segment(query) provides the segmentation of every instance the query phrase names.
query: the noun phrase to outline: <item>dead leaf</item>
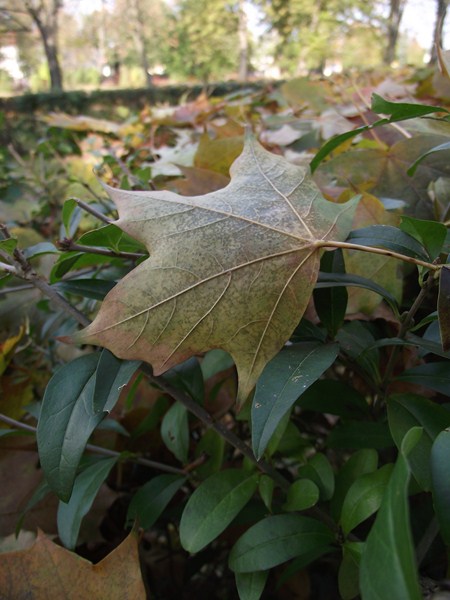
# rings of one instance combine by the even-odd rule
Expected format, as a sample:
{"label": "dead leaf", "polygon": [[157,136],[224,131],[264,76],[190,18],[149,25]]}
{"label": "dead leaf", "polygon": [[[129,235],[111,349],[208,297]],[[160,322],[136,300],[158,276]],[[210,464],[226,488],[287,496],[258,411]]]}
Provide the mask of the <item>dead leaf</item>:
{"label": "dead leaf", "polygon": [[[398,273],[399,263],[389,257],[368,253],[346,250],[344,254],[347,272],[367,278],[385,288],[400,302],[403,282]],[[365,193],[357,207],[352,229],[356,229],[376,224],[397,226],[399,219],[397,215],[386,210],[381,202],[375,196]],[[349,287],[348,292],[348,299],[347,312],[351,314],[361,312],[367,315],[373,314],[378,305],[383,301],[381,296],[364,288]]]}
{"label": "dead leaf", "polygon": [[142,600],[146,598],[139,565],[136,534],[132,532],[118,547],[99,563],[95,565],[49,540],[43,533],[39,532],[35,542],[31,547],[24,550],[2,553],[0,564],[0,582],[1,598],[5,600],[44,600],[62,598],[70,600]]}
{"label": "dead leaf", "polygon": [[120,131],[122,125],[111,121],[96,118],[83,115],[75,116],[63,113],[49,113],[49,114],[41,117],[49,126],[56,127],[78,131],[85,131],[87,132],[96,131],[104,133],[109,133],[117,135]]}
{"label": "dead leaf", "polygon": [[244,138],[242,136],[232,137],[227,137],[212,139],[205,133],[201,138],[194,160],[195,167],[206,169],[228,176],[231,165],[240,154],[242,150]]}
{"label": "dead leaf", "polygon": [[223,175],[209,170],[192,167],[184,167],[180,166],[179,168],[185,178],[176,180],[170,184],[176,192],[186,196],[200,195],[212,192],[225,187],[230,181],[229,177]]}
{"label": "dead leaf", "polygon": [[152,364],[155,374],[160,374],[193,355],[215,348],[221,348],[229,352],[235,361],[239,376],[239,398],[242,402],[249,394],[266,364],[281,348],[290,336],[305,310],[318,274],[321,240],[344,239],[349,232],[356,204],[354,200],[342,205],[331,203],[324,199],[306,171],[265,150],[253,138],[248,138],[243,152],[231,169],[231,182],[226,188],[203,196],[185,197],[169,192],[134,192],[107,188],[119,211],[118,226],[147,245],[151,256],[120,281],[106,297],[94,322],[77,336],[77,341],[105,346],[121,358],[144,360]]}

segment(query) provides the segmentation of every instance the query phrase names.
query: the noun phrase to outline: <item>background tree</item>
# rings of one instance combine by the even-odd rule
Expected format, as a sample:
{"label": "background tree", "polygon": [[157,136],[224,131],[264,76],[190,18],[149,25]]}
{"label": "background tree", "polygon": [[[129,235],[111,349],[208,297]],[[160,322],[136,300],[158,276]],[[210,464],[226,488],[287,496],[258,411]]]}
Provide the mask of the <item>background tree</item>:
{"label": "background tree", "polygon": [[235,70],[238,63],[239,44],[238,33],[238,16],[237,11],[233,9],[236,3],[225,0],[181,0],[172,16],[172,21],[170,43],[170,51],[167,57],[168,71],[187,77],[196,77],[206,84],[213,77],[218,78]]}
{"label": "background tree", "polygon": [[2,0],[0,3],[0,21],[4,30],[9,30],[16,31],[18,27],[23,31],[31,31],[32,27],[35,27],[39,33],[44,49],[49,71],[51,89],[60,91],[63,87],[63,77],[59,59],[58,48],[58,23],[60,12],[63,6],[63,0]]}
{"label": "background tree", "polygon": [[433,38],[432,45],[430,51],[430,64],[434,64],[437,59],[437,45],[441,43],[443,28],[447,12],[449,0],[437,0],[436,5],[436,17],[434,29],[433,34]]}
{"label": "background tree", "polygon": [[389,5],[389,15],[386,22],[386,27],[387,39],[384,56],[384,60],[385,64],[389,65],[396,59],[396,50],[399,33],[399,29],[406,3],[406,0],[390,0]]}

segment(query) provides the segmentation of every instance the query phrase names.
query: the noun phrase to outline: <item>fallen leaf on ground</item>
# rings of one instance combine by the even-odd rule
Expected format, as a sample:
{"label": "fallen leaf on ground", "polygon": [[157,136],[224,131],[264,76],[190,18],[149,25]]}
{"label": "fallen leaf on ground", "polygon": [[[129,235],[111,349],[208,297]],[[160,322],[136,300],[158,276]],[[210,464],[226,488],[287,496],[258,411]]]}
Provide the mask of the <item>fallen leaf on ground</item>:
{"label": "fallen leaf on ground", "polygon": [[144,600],[146,596],[139,565],[136,534],[132,532],[118,547],[101,561],[95,565],[49,540],[43,533],[39,532],[34,544],[26,550],[1,553],[0,570],[0,597],[5,600],[45,600],[61,598],[69,600]]}

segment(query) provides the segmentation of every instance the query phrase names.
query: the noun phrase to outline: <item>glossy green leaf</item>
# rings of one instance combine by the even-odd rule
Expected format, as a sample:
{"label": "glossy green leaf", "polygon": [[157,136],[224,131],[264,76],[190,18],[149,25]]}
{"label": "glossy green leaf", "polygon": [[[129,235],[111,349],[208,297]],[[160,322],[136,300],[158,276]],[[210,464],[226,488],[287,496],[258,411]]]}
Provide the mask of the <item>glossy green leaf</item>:
{"label": "glossy green leaf", "polygon": [[169,503],[186,480],[186,478],[178,475],[167,474],[163,474],[155,477],[141,487],[139,489],[133,497],[129,505],[127,515],[127,523],[136,520],[139,526],[145,529],[149,529],[155,523]]}
{"label": "glossy green leaf", "polygon": [[[326,328],[330,338],[333,339],[344,321],[347,307],[348,295],[347,291],[345,287],[336,287],[320,288],[316,287],[313,294],[315,308],[321,322]],[[337,249],[331,252],[325,252],[321,259],[320,268],[320,272],[345,274],[345,265],[342,250]]]}
{"label": "glossy green leaf", "polygon": [[206,354],[201,362],[201,368],[203,375],[205,381],[214,375],[230,368],[234,365],[234,363],[230,355],[224,351],[219,349],[215,349],[206,353]]}
{"label": "glossy green leaf", "polygon": [[371,247],[381,247],[408,256],[425,260],[429,258],[423,246],[413,237],[407,233],[395,227],[387,225],[372,225],[367,227],[362,228],[351,231],[346,241],[362,246]]}
{"label": "glossy green leaf", "polygon": [[395,379],[418,385],[420,385],[450,397],[450,363],[448,362],[436,362],[419,365],[405,371]]}
{"label": "glossy green leaf", "polygon": [[267,445],[279,422],[303,392],[322,375],[324,371],[332,365],[337,356],[338,350],[338,344],[319,345],[313,342],[302,342],[282,349],[280,353],[267,365],[258,381],[252,404],[251,420],[252,424],[252,443],[254,452],[257,459],[261,457]]}
{"label": "glossy green leaf", "polygon": [[311,518],[297,515],[274,515],[263,519],[251,527],[241,536],[232,549],[229,556],[229,567],[236,572],[251,572],[265,570],[297,557],[317,551],[326,553],[334,539],[333,533],[322,523]]}
{"label": "glossy green leaf", "polygon": [[432,484],[433,504],[440,527],[441,534],[447,546],[450,546],[450,513],[449,509],[450,503],[450,432],[448,429],[441,432],[434,441],[431,451],[431,466]]}
{"label": "glossy green leaf", "polygon": [[382,296],[389,304],[396,315],[399,313],[398,303],[395,297],[386,289],[375,282],[361,276],[349,273],[320,273],[315,287],[318,289],[330,287],[340,287],[344,286],[353,287],[358,287],[370,290]]}
{"label": "glossy green leaf", "polygon": [[378,350],[374,347],[369,352],[368,348],[372,347],[375,341],[372,333],[368,327],[363,323],[359,321],[354,321],[344,324],[337,334],[336,339],[340,344],[341,348],[349,358],[357,363],[371,378],[376,383],[380,382],[379,362],[380,358]]}
{"label": "glossy green leaf", "polygon": [[280,444],[283,439],[291,418],[291,409],[289,409],[284,415],[279,422],[273,433],[267,446],[265,452],[266,457],[272,457],[275,452],[277,451]]}
{"label": "glossy green leaf", "polygon": [[450,351],[450,267],[446,266],[441,269],[440,276],[438,303],[439,326],[442,344],[444,351]]}
{"label": "glossy green leaf", "polygon": [[219,471],[223,463],[225,444],[224,438],[212,429],[207,429],[200,440],[195,449],[195,457],[198,458],[204,453],[207,457],[206,461],[195,469],[196,475],[201,479],[205,479],[211,475]]}
{"label": "glossy green leaf", "polygon": [[388,400],[388,420],[391,433],[396,444],[399,449],[405,435],[411,428],[419,426],[423,428],[423,434],[416,446],[411,452],[408,459],[413,475],[423,490],[429,491],[431,487],[430,455],[433,442],[438,435],[445,427],[450,426],[450,412],[440,405],[418,395],[409,393],[392,395]]}
{"label": "glossy green leaf", "polygon": [[169,370],[164,374],[164,378],[168,381],[175,387],[184,391],[193,399],[201,405],[204,401],[204,382],[202,370],[198,360],[196,357],[192,357]]}
{"label": "glossy green leaf", "polygon": [[328,459],[324,454],[319,452],[309,459],[306,465],[301,466],[298,470],[298,477],[309,479],[316,484],[320,492],[320,500],[327,501],[332,497],[334,492],[334,473],[331,465]]}
{"label": "glossy green leaf", "polygon": [[65,232],[65,236],[68,238],[72,238],[75,234],[82,216],[82,212],[77,202],[72,198],[66,201],[65,201],[63,205],[61,217]]}
{"label": "glossy green leaf", "polygon": [[275,484],[273,478],[269,477],[268,475],[262,474],[259,481],[258,490],[261,497],[265,505],[270,512],[272,509],[272,501]]}
{"label": "glossy green leaf", "polygon": [[407,170],[408,175],[413,176],[415,173],[417,168],[424,159],[432,154],[437,152],[450,151],[450,142],[445,142],[434,147],[425,152],[419,156]]}
{"label": "glossy green leaf", "polygon": [[359,568],[364,547],[364,543],[360,542],[346,542],[343,546],[343,556],[341,564],[339,568],[338,577],[338,582],[339,592],[342,600],[351,600],[359,595]]}
{"label": "glossy green leaf", "polygon": [[46,254],[59,254],[59,250],[51,243],[47,242],[42,242],[28,247],[23,250],[23,254],[28,260]]}
{"label": "glossy green leaf", "polygon": [[434,221],[416,219],[402,214],[400,226],[400,229],[414,238],[425,247],[428,252],[431,259],[437,258],[442,251],[444,243],[446,239],[447,229],[444,224]]}
{"label": "glossy green leaf", "polygon": [[123,388],[130,380],[141,364],[139,361],[126,361],[119,359],[107,350],[102,350],[97,366],[93,402],[93,408],[94,412],[111,412],[115,405]]}
{"label": "glossy green leaf", "polygon": [[317,485],[311,480],[301,478],[292,483],[288,490],[286,501],[282,508],[286,511],[301,511],[312,507],[319,501],[320,491]]}
{"label": "glossy green leaf", "polygon": [[97,300],[102,300],[109,291],[114,287],[115,283],[114,281],[110,281],[97,279],[81,279],[75,279],[57,282],[54,286],[60,291],[80,296]]}
{"label": "glossy green leaf", "polygon": [[223,532],[248,502],[258,487],[258,474],[250,474],[242,470],[230,469],[214,474],[201,484],[190,497],[183,512],[180,524],[180,538],[182,546],[189,552],[198,552]]}
{"label": "glossy green leaf", "polygon": [[57,514],[58,535],[62,542],[67,548],[71,549],[75,548],[82,520],[89,510],[101,486],[117,461],[117,458],[108,458],[99,461],[91,465],[85,469],[76,477],[73,488],[73,492],[68,503],[60,501]]}
{"label": "glossy green leaf", "polygon": [[240,600],[259,600],[264,590],[269,572],[267,571],[258,571],[251,573],[246,573],[236,572],[235,575],[236,585]]}
{"label": "glossy green leaf", "polygon": [[422,596],[418,581],[413,542],[409,520],[408,491],[410,472],[407,456],[419,439],[421,432],[419,428],[412,428],[405,437],[403,443],[374,524],[368,536],[361,561],[360,574],[360,583],[362,598],[366,600],[384,600],[391,598],[414,600],[421,600]]}
{"label": "glossy green leaf", "polygon": [[371,110],[375,113],[389,115],[391,123],[392,122],[416,118],[436,113],[445,113],[449,114],[448,110],[442,107],[416,103],[391,102],[374,93],[372,96]]}
{"label": "glossy green leaf", "polygon": [[93,353],[78,358],[60,368],[48,383],[44,396],[37,431],[37,441],[41,465],[49,485],[62,501],[69,500],[79,462],[89,437],[95,428],[104,417],[104,413],[93,413],[92,406],[95,383],[95,374],[100,355],[99,353]]}
{"label": "glossy green leaf", "polygon": [[185,463],[187,462],[189,446],[189,430],[187,409],[179,402],[175,402],[164,416],[161,426],[161,436],[166,446],[176,457],[180,462]]}
{"label": "glossy green leaf", "polygon": [[376,471],[369,473],[363,475],[354,481],[347,493],[342,506],[341,521],[341,525],[344,533],[347,534],[377,511],[380,506],[392,471],[393,465],[387,464]]}
{"label": "glossy green leaf", "polygon": [[336,520],[340,519],[343,503],[346,495],[353,482],[363,475],[374,472],[377,468],[378,464],[378,454],[375,449],[371,448],[358,450],[352,454],[337,474],[335,484],[335,491],[331,500],[330,509],[332,517]]}
{"label": "glossy green leaf", "polygon": [[0,251],[1,251],[9,255],[12,255],[17,246],[18,241],[16,237],[11,237],[9,238],[0,240]]}

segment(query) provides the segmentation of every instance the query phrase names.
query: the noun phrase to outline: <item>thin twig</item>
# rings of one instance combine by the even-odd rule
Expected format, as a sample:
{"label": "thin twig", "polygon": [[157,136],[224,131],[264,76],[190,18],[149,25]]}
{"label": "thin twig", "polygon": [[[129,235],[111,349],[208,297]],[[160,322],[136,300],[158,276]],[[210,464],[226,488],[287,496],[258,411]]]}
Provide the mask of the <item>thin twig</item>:
{"label": "thin twig", "polygon": [[103,222],[107,223],[105,224],[110,224],[114,222],[114,220],[109,218],[100,212],[90,205],[91,204],[86,203],[80,199],[73,197],[73,199],[82,209],[96,217]]}
{"label": "thin twig", "polygon": [[[139,456],[128,455],[124,457],[120,452],[112,450],[91,444],[86,444],[86,450],[100,455],[114,457],[121,457],[132,462],[158,470],[181,475],[186,475],[185,470],[168,465],[155,461],[150,460]],[[0,421],[1,421],[15,428],[30,432],[36,434],[37,428],[12,418],[0,413]]]}
{"label": "thin twig", "polygon": [[257,460],[249,446],[222,423],[214,420],[211,415],[188,395],[168,383],[164,378],[153,375],[151,367],[145,364],[141,366],[141,370],[148,378],[152,382],[163,391],[182,404],[193,414],[209,428],[213,429],[231,445],[258,467],[260,470],[268,475],[283,489],[288,489],[290,485],[289,481],[283,477],[280,473],[264,460]]}
{"label": "thin twig", "polygon": [[61,251],[75,251],[108,256],[115,258],[120,258],[136,260],[149,256],[147,254],[121,251],[117,251],[109,249],[78,244],[71,239],[65,238],[58,241],[56,245]]}

